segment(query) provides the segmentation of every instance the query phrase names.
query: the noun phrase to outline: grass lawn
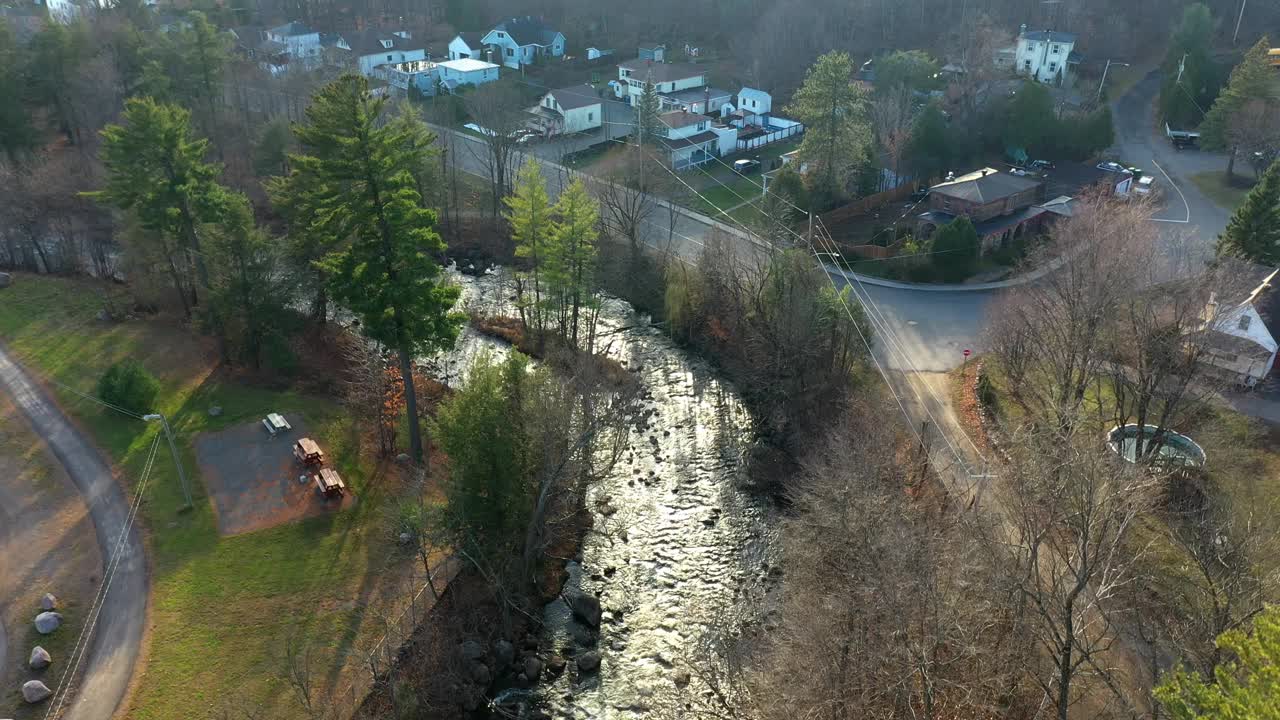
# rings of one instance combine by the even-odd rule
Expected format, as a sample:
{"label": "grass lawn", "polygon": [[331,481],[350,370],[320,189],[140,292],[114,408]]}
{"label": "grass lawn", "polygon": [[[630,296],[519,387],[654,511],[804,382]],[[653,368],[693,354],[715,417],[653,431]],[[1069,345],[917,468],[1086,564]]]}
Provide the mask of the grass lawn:
{"label": "grass lawn", "polygon": [[1190,178],[1200,191],[1221,207],[1229,211],[1234,211],[1242,202],[1255,182],[1250,179],[1237,175],[1236,183],[1228,184],[1225,180],[1224,173],[1220,171],[1208,171],[1191,175]]}
{"label": "grass lawn", "polygon": [[[89,281],[19,275],[0,301],[0,336],[25,366],[38,375],[90,394],[105,367],[131,356],[157,375],[163,387],[158,403],[178,435],[185,466],[194,479],[195,510],[181,513],[182,496],[167,451],[158,458],[142,507],[152,566],[153,588],[148,658],[138,677],[128,717],[136,719],[213,718],[226,700],[261,707],[263,717],[288,718],[305,716],[279,675],[286,637],[296,634],[314,648],[315,681],[325,687],[343,688],[359,672],[358,649],[380,634],[376,609],[401,600],[398,583],[412,560],[397,551],[380,519],[397,483],[361,454],[361,436],[334,399],[242,384],[213,369],[207,346],[182,326],[162,320],[137,320],[113,324],[96,321],[103,286]],[[211,506],[197,472],[191,443],[196,434],[258,419],[270,409],[304,416],[360,501],[348,511],[235,537],[219,538]],[[156,427],[111,414],[50,383],[50,391],[117,463],[132,493]],[[215,404],[224,408],[221,417],[210,417],[207,408]]]}

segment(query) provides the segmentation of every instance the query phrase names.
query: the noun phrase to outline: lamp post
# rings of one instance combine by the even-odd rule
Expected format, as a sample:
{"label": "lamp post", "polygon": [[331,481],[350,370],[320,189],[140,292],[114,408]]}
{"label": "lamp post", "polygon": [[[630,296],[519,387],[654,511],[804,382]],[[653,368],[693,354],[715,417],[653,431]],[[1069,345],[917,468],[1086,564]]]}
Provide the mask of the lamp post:
{"label": "lamp post", "polygon": [[1129,63],[1112,62],[1110,59],[1108,59],[1099,87],[1097,95],[1097,99],[1100,103],[1105,82],[1110,66],[1113,64],[1120,66],[1129,67]]}
{"label": "lamp post", "polygon": [[162,425],[170,448],[173,460],[177,468],[185,502],[182,511],[190,510],[193,506],[190,490],[184,468],[176,448],[171,428],[163,414],[155,413],[143,416],[143,420],[149,422],[159,421]]}

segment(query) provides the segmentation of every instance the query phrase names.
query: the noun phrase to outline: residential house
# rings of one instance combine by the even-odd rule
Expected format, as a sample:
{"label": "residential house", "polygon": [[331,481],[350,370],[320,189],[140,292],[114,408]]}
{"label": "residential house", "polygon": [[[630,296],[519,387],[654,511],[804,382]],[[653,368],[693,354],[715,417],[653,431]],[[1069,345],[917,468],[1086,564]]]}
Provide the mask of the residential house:
{"label": "residential house", "polygon": [[1081,59],[1080,55],[1074,51],[1077,39],[1076,34],[1056,31],[1029,31],[1024,23],[1018,36],[1014,57],[1014,69],[1018,74],[1029,77],[1041,83],[1063,86],[1069,86]]}
{"label": "residential house", "polygon": [[1233,260],[1225,260],[1224,266],[1232,277],[1241,279],[1242,293],[1229,293],[1225,299],[1213,294],[1204,314],[1202,332],[1209,333],[1206,356],[1201,360],[1212,372],[1241,387],[1252,388],[1264,380],[1273,372],[1280,339],[1280,293],[1275,286],[1280,280],[1280,270]]}
{"label": "residential house", "polygon": [[519,18],[513,18],[498,24],[481,39],[482,44],[493,50],[495,59],[501,58],[500,63],[508,67],[517,68],[532,64],[549,57],[563,57],[566,43],[565,36],[549,26],[540,18],[527,16]]}
{"label": "residential house", "polygon": [[637,51],[638,58],[642,60],[647,60],[660,63],[665,62],[665,46],[661,44],[647,44],[639,47]]}
{"label": "residential house", "polygon": [[720,136],[711,130],[711,119],[705,116],[681,111],[674,111],[660,115],[658,119],[664,128],[665,136],[662,141],[670,153],[669,161],[673,169],[678,170],[699,166],[709,162],[718,154]]}
{"label": "residential house", "polygon": [[54,21],[63,24],[69,24],[82,15],[82,8],[79,0],[44,0],[43,3],[47,10],[49,18]]}
{"label": "residential house", "polygon": [[244,26],[233,28],[229,31],[233,37],[237,48],[249,59],[257,60],[262,68],[275,76],[293,70],[307,70],[319,66],[323,59],[320,33],[299,22],[291,22],[265,30],[256,26]]}
{"label": "residential house", "polygon": [[308,65],[318,64],[321,54],[320,33],[301,22],[294,21],[266,30],[266,37],[268,41],[280,44],[293,62],[301,62]]}
{"label": "residential house", "polygon": [[973,223],[982,241],[983,253],[1000,247],[1038,225],[1049,211],[1036,204],[1042,197],[1043,184],[1039,179],[1029,175],[1017,175],[988,168],[984,168],[949,180],[929,188],[928,211],[920,215],[917,221],[917,235],[928,238],[939,228],[960,217],[966,217]]}
{"label": "residential house", "polygon": [[385,79],[389,86],[396,89],[399,94],[407,94],[411,87],[426,96],[434,96],[441,90],[452,93],[461,85],[479,85],[498,79],[499,65],[469,58],[436,62],[426,60],[415,60],[398,63],[383,64],[374,72]]}
{"label": "residential house", "polygon": [[360,73],[367,78],[373,76],[375,68],[382,65],[409,62],[426,59],[426,52],[423,43],[414,41],[408,31],[389,32],[369,29],[369,30],[342,33],[336,43],[336,48],[347,52],[349,63],[358,67]]}
{"label": "residential house", "polygon": [[462,32],[457,34],[448,46],[448,60],[468,59],[487,60],[484,43],[482,41],[483,34],[478,32]]}
{"label": "residential house", "polygon": [[541,99],[536,107],[529,110],[534,116],[532,123],[541,133],[549,136],[583,132],[602,127],[603,102],[596,89],[587,83],[548,92]]}
{"label": "residential house", "polygon": [[761,125],[760,121],[753,121],[747,118],[765,118],[771,113],[772,99],[770,94],[761,90],[747,87],[743,87],[738,93],[737,104],[737,109],[750,124]]}
{"label": "residential house", "polygon": [[[690,64],[674,63],[663,63],[638,58],[633,60],[628,60],[618,65],[618,80],[610,82],[617,98],[633,105],[637,104],[646,87],[651,84],[661,96],[671,96],[682,91],[693,89],[700,89],[706,86],[706,77],[702,67]],[[680,103],[673,98],[661,101],[670,108]]]}

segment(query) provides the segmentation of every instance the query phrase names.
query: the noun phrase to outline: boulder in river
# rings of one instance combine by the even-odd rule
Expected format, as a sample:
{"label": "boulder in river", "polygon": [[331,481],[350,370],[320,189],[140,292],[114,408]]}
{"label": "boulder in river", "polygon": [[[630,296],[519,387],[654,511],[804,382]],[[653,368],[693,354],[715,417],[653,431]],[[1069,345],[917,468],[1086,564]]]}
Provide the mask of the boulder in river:
{"label": "boulder in river", "polygon": [[591,628],[599,628],[602,614],[601,602],[595,596],[582,593],[574,593],[565,598],[574,616]]}
{"label": "boulder in river", "polygon": [[25,701],[30,704],[40,703],[52,695],[52,691],[42,682],[38,680],[31,680],[24,683],[22,687],[22,694]]}
{"label": "boulder in river", "polygon": [[53,611],[57,609],[58,603],[56,596],[51,593],[45,593],[41,598],[39,606],[41,611]]}
{"label": "boulder in river", "polygon": [[482,688],[487,688],[492,680],[492,675],[487,665],[481,663],[477,663],[472,666],[471,675],[474,682]]}
{"label": "boulder in river", "polygon": [[61,624],[63,618],[59,613],[51,611],[46,611],[37,615],[35,619],[35,626],[38,632],[46,635],[55,631]]}
{"label": "boulder in river", "polygon": [[547,667],[549,672],[556,675],[560,674],[565,668],[567,663],[564,657],[557,653],[552,653],[547,660]]}
{"label": "boulder in river", "polygon": [[682,669],[678,669],[673,673],[672,678],[676,687],[681,688],[687,687],[691,680],[691,676],[688,670]]}
{"label": "boulder in river", "polygon": [[460,644],[460,651],[463,658],[473,662],[482,660],[486,654],[484,647],[480,642],[473,640],[467,640]]}
{"label": "boulder in river", "polygon": [[579,671],[586,673],[592,673],[599,669],[601,662],[601,657],[599,653],[595,651],[589,651],[579,656],[576,661]]}
{"label": "boulder in river", "polygon": [[536,657],[526,657],[524,664],[524,673],[527,678],[532,681],[537,679],[541,673],[543,664],[541,660]]}
{"label": "boulder in river", "polygon": [[509,667],[515,661],[515,649],[512,643],[506,640],[497,640],[493,646],[493,650],[496,663],[499,670]]}
{"label": "boulder in river", "polygon": [[41,670],[46,668],[50,665],[52,660],[51,656],[47,650],[40,646],[37,646],[32,649],[29,660],[29,667],[34,670]]}

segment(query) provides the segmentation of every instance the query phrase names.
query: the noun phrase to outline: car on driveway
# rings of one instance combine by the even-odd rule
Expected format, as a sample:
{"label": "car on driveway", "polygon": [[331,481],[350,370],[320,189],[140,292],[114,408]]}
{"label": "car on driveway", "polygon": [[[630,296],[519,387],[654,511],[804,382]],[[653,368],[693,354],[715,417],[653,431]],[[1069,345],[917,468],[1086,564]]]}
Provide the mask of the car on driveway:
{"label": "car on driveway", "polygon": [[741,175],[745,175],[759,171],[761,167],[761,161],[754,159],[741,159],[733,162],[733,168],[735,172]]}

